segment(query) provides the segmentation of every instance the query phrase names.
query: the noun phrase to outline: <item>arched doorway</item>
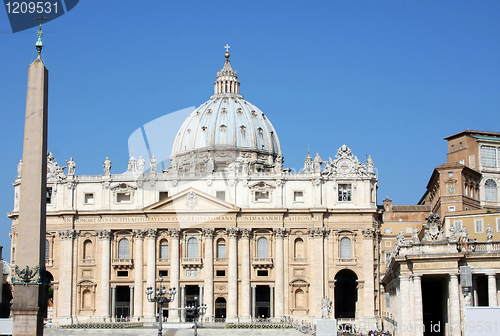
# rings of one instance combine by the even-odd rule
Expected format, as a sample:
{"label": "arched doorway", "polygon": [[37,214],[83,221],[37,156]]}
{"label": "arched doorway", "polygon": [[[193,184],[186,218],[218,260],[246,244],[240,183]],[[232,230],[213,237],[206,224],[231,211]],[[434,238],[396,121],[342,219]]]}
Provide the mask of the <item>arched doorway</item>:
{"label": "arched doorway", "polygon": [[44,318],[46,318],[50,320],[52,320],[54,312],[54,290],[52,284],[54,280],[54,278],[52,274],[48,271],[46,271],[45,276],[46,274],[48,284],[46,288],[47,292],[46,294],[47,302],[46,309],[44,313]]}
{"label": "arched doorway", "polygon": [[216,322],[224,322],[226,317],[226,299],[222,297],[220,297],[215,300],[215,316]]}
{"label": "arched doorway", "polygon": [[345,269],[338,272],[335,277],[335,292],[334,290],[335,298],[335,319],[344,318],[355,318],[356,307],[357,297],[357,281],[358,277],[354,272],[350,270]]}

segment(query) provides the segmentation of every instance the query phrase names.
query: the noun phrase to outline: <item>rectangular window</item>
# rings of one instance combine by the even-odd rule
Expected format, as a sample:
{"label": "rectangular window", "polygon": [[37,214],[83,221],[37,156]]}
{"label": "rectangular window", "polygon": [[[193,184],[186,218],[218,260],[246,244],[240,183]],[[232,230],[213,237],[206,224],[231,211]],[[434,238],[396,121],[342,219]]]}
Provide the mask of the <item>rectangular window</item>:
{"label": "rectangular window", "polygon": [[266,270],[258,270],[257,272],[257,276],[268,276],[268,271]]}
{"label": "rectangular window", "polygon": [[346,202],[351,201],[351,185],[349,184],[339,184],[338,189],[338,201],[341,202]]}
{"label": "rectangular window", "polygon": [[217,244],[217,258],[226,258],[226,245],[224,244]]}
{"label": "rectangular window", "polygon": [[389,259],[390,261],[391,255],[390,251],[389,253],[386,253],[386,263]]}
{"label": "rectangular window", "polygon": [[384,228],[384,233],[388,233],[388,234],[393,232],[392,228]]}
{"label": "rectangular window", "polygon": [[410,227],[407,227],[406,229],[406,233],[412,233],[413,231],[414,230]]}
{"label": "rectangular window", "polygon": [[484,232],[483,225],[483,221],[482,219],[478,219],[476,220],[475,221],[475,231],[476,233],[480,233]]}
{"label": "rectangular window", "polygon": [[269,191],[256,191],[255,194],[255,202],[259,202],[268,201],[269,199]]}
{"label": "rectangular window", "polygon": [[128,277],[128,271],[117,271],[117,277]]}
{"label": "rectangular window", "polygon": [[462,150],[463,149],[463,145],[461,141],[459,144],[459,149]]}
{"label": "rectangular window", "polygon": [[94,194],[92,193],[85,193],[84,196],[84,204],[94,204]]}
{"label": "rectangular window", "polygon": [[226,199],[225,195],[225,191],[216,191],[216,198],[221,199],[219,200],[225,201]]}
{"label": "rectangular window", "polygon": [[160,258],[163,259],[168,259],[168,245],[166,244],[162,244],[160,247]]}
{"label": "rectangular window", "polygon": [[52,202],[52,187],[48,187],[46,190],[46,204],[51,204]]}
{"label": "rectangular window", "polygon": [[463,159],[458,162],[463,165],[465,164],[465,159],[464,161]]}
{"label": "rectangular window", "polygon": [[164,277],[168,277],[168,270],[160,270],[159,272],[159,276]]}
{"label": "rectangular window", "polygon": [[303,203],[304,201],[304,195],[303,191],[294,191],[294,202],[299,203]]}
{"label": "rectangular window", "polygon": [[452,222],[454,223],[454,228],[455,226],[456,230],[460,230],[462,226],[462,221],[460,220]]}
{"label": "rectangular window", "polygon": [[161,201],[169,197],[169,195],[167,191],[160,191],[159,194],[159,201]]}
{"label": "rectangular window", "polygon": [[449,206],[448,208],[448,212],[454,212],[455,210],[455,206]]}
{"label": "rectangular window", "polygon": [[225,276],[225,270],[216,270],[216,276],[223,277]]}
{"label": "rectangular window", "polygon": [[451,145],[451,152],[454,152],[454,145]]}
{"label": "rectangular window", "polygon": [[482,166],[487,167],[495,167],[496,165],[496,154],[497,150],[495,147],[485,146],[481,146],[481,162]]}
{"label": "rectangular window", "polygon": [[131,194],[129,193],[117,193],[116,196],[116,202],[120,204],[123,203],[130,203],[131,199]]}
{"label": "rectangular window", "polygon": [[499,232],[500,232],[500,218],[496,218],[496,231]]}
{"label": "rectangular window", "polygon": [[385,241],[385,247],[391,247],[392,245],[391,241]]}
{"label": "rectangular window", "polygon": [[386,308],[390,308],[390,293],[385,293],[385,298]]}

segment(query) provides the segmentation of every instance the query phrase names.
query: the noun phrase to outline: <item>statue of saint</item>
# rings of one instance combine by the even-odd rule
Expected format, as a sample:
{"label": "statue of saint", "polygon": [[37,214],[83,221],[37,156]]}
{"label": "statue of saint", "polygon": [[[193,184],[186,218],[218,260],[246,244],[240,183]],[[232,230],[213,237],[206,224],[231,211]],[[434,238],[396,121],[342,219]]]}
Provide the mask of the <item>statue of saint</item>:
{"label": "statue of saint", "polygon": [[103,164],[105,175],[110,175],[110,172],[112,164],[110,160],[109,161],[109,157],[106,157],[106,159]]}
{"label": "statue of saint", "polygon": [[283,159],[282,155],[278,155],[276,158],[274,170],[275,170],[275,173],[280,173],[282,172],[283,164]]}
{"label": "statue of saint", "polygon": [[74,162],[72,156],[69,161],[67,160],[66,160],[68,171],[68,175],[74,175],[76,166],[76,163]]}
{"label": "statue of saint", "polygon": [[369,155],[367,159],[367,162],[368,172],[373,173],[373,169],[374,165],[371,155]]}
{"label": "statue of saint", "polygon": [[137,170],[141,175],[144,171],[145,167],[145,160],[141,157],[143,156],[140,156],[137,162]]}
{"label": "statue of saint", "polygon": [[18,164],[17,167],[18,178],[21,178],[22,168],[22,159],[21,159]]}
{"label": "statue of saint", "polygon": [[322,318],[324,319],[328,319],[330,314],[332,310],[332,304],[331,300],[329,300],[327,296],[324,296],[322,302],[322,308],[321,306],[322,312]]}
{"label": "statue of saint", "polygon": [[156,173],[157,167],[157,161],[154,155],[153,155],[150,161],[150,165],[151,169],[150,168],[150,173]]}
{"label": "statue of saint", "polygon": [[323,163],[323,161],[319,155],[319,153],[316,153],[316,157],[314,158],[313,165],[313,169],[315,173],[319,173],[321,172],[321,168]]}
{"label": "statue of saint", "polygon": [[412,233],[412,239],[414,243],[419,243],[420,241],[418,235],[420,231],[421,230],[416,227],[418,226],[415,226]]}
{"label": "statue of saint", "polygon": [[397,242],[397,246],[401,246],[405,245],[405,242],[404,231],[402,228],[396,237]]}
{"label": "statue of saint", "polygon": [[487,241],[493,241],[493,232],[494,234],[493,228],[489,225],[491,224],[487,224],[486,232],[487,236]]}

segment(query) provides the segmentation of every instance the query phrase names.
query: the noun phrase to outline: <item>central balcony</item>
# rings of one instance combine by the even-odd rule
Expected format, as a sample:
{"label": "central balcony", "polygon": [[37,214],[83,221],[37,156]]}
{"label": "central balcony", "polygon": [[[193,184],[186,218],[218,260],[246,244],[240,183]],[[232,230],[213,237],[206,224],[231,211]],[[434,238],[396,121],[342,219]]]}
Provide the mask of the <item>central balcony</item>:
{"label": "central balcony", "polygon": [[113,258],[112,261],[112,266],[116,269],[128,269],[133,267],[133,259],[129,259]]}
{"label": "central balcony", "polygon": [[191,267],[201,267],[203,263],[202,258],[182,258],[181,262],[182,266],[186,268]]}
{"label": "central balcony", "polygon": [[252,266],[255,268],[272,268],[273,266],[273,258],[253,258],[252,262]]}

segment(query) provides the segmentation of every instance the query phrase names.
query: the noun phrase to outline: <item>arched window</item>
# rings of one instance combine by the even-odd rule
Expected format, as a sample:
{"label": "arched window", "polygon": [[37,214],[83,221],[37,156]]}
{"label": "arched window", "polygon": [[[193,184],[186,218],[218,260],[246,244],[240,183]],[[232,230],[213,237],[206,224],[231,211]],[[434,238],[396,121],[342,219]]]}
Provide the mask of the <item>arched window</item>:
{"label": "arched window", "polygon": [[92,259],[92,241],[88,240],[87,239],[84,243],[84,259]]}
{"label": "arched window", "polygon": [[257,244],[257,257],[260,258],[267,258],[268,256],[268,240],[264,237],[262,237],[258,239]]}
{"label": "arched window", "polygon": [[351,241],[349,238],[345,237],[341,239],[340,244],[340,258],[343,259],[351,259]]}
{"label": "arched window", "polygon": [[294,243],[294,257],[297,258],[303,258],[305,257],[304,248],[304,243],[302,239],[301,238],[297,238]]}
{"label": "arched window", "polygon": [[45,251],[45,260],[49,260],[50,258],[50,244],[48,240],[46,240]]}
{"label": "arched window", "polygon": [[163,259],[168,259],[168,242],[166,240],[162,240],[160,243],[160,258]]}
{"label": "arched window", "polygon": [[187,257],[190,258],[197,258],[198,256],[198,243],[196,238],[192,237],[188,239],[187,246]]}
{"label": "arched window", "polygon": [[487,179],[485,183],[485,201],[493,202],[497,202],[498,200],[497,183],[492,179]]}
{"label": "arched window", "polygon": [[226,249],[225,240],[223,239],[219,239],[217,242],[217,258],[226,258]]}
{"label": "arched window", "polygon": [[123,238],[119,241],[118,246],[118,258],[121,259],[129,259],[129,243],[128,239],[124,238]]}

